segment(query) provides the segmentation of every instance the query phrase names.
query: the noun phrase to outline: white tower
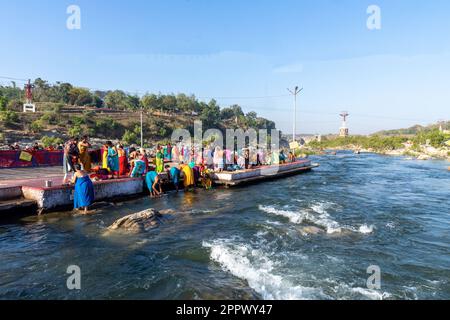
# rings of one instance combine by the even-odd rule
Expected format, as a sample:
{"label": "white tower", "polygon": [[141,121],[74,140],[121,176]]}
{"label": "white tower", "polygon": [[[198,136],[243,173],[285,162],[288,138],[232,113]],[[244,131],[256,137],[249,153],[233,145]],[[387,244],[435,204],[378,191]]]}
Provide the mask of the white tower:
{"label": "white tower", "polygon": [[340,129],[340,137],[348,137],[349,135],[349,130],[347,126],[346,120],[349,115],[347,111],[343,111],[340,115],[343,119],[342,127]]}

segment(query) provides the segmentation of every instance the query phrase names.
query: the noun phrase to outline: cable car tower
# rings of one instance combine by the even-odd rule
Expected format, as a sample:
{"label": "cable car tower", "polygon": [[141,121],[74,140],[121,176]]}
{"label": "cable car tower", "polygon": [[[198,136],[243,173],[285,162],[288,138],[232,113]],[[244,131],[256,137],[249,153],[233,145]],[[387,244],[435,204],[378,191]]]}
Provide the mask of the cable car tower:
{"label": "cable car tower", "polygon": [[349,115],[350,114],[346,111],[343,111],[340,115],[342,118],[343,119],[342,126],[340,129],[340,137],[348,137],[349,135],[349,130],[347,126],[347,118]]}
{"label": "cable car tower", "polygon": [[25,113],[29,111],[32,112],[36,112],[36,107],[32,100],[33,98],[33,91],[34,85],[31,84],[31,80],[28,80],[28,82],[25,86],[26,102],[23,106],[23,112]]}

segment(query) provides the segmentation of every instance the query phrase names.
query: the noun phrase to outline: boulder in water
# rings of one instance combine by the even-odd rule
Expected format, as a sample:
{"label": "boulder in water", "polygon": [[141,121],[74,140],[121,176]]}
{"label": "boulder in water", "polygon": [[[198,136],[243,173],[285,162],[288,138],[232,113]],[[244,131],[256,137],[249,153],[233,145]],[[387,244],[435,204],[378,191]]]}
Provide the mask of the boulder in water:
{"label": "boulder in water", "polygon": [[110,231],[123,230],[123,231],[135,233],[144,232],[154,228],[158,227],[160,223],[160,218],[163,216],[156,210],[152,209],[148,209],[131,215],[126,216],[114,222],[108,229]]}
{"label": "boulder in water", "polygon": [[301,228],[301,230],[300,230],[303,234],[310,235],[315,235],[325,233],[325,230],[322,229],[314,226],[308,226]]}
{"label": "boulder in water", "polygon": [[429,160],[433,157],[430,156],[425,154],[420,155],[417,159],[418,160],[424,161]]}

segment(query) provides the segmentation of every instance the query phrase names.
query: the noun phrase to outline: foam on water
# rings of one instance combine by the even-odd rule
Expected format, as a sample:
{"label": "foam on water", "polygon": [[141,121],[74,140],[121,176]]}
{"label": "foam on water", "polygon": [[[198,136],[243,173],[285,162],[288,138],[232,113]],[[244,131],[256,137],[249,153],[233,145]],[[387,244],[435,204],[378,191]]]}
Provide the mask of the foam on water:
{"label": "foam on water", "polygon": [[280,275],[275,274],[274,268],[276,264],[261,250],[253,249],[250,245],[244,244],[234,244],[231,240],[220,240],[215,240],[210,242],[204,241],[202,246],[211,249],[210,259],[221,265],[223,270],[243,280],[247,281],[248,285],[266,300],[293,300],[322,299],[326,298],[321,289],[305,287],[298,285],[294,285]]}
{"label": "foam on water", "polygon": [[373,232],[375,226],[369,226],[364,224],[359,227],[347,226],[341,226],[337,221],[333,220],[326,210],[334,204],[330,203],[316,203],[311,206],[309,212],[308,210],[294,211],[283,209],[279,209],[273,206],[266,206],[260,205],[258,210],[271,214],[288,218],[292,223],[301,224],[306,221],[310,222],[325,229],[328,234],[341,233],[345,229],[356,233],[369,234]]}

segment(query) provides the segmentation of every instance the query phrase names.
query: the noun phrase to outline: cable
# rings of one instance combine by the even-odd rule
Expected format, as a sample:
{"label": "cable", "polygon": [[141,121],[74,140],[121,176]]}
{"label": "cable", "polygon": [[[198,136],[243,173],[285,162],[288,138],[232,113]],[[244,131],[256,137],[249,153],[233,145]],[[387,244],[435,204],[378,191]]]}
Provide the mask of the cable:
{"label": "cable", "polygon": [[19,81],[28,82],[28,79],[22,79],[10,77],[2,76],[0,76],[0,79],[2,79],[14,81]]}

